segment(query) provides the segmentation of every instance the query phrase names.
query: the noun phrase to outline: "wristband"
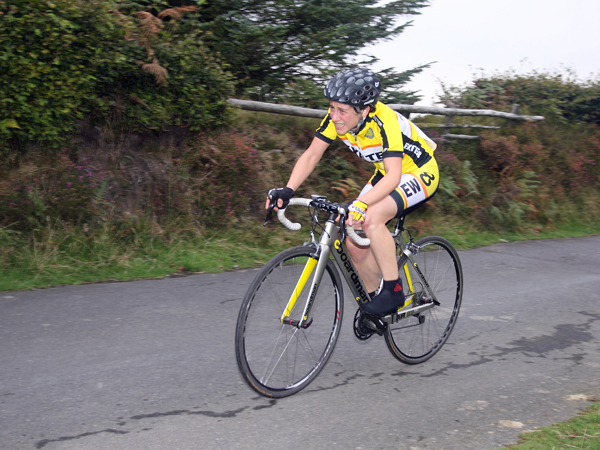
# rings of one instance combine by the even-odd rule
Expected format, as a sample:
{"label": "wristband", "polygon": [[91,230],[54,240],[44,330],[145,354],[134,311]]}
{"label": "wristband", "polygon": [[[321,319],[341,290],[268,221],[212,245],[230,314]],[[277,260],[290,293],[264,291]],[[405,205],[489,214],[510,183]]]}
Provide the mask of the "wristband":
{"label": "wristband", "polygon": [[361,201],[357,200],[353,200],[348,208],[349,213],[355,220],[364,222],[365,220],[366,213],[368,206],[367,204]]}

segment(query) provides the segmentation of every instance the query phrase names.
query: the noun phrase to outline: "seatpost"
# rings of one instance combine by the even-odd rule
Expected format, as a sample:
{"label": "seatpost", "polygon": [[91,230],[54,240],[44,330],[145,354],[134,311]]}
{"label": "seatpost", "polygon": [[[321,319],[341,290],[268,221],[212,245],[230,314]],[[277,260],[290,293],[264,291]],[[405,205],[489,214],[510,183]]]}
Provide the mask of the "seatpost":
{"label": "seatpost", "polygon": [[395,228],[394,235],[398,235],[404,228],[404,224],[406,216],[404,215],[403,215],[399,218],[398,219]]}

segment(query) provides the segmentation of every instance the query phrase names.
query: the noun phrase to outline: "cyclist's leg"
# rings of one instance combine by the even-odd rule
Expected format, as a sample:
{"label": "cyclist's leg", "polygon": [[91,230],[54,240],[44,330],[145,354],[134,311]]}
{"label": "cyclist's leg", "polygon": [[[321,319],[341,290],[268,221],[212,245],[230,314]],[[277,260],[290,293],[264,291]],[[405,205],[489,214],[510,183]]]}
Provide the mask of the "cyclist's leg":
{"label": "cyclist's leg", "polygon": [[[366,219],[362,227],[371,241],[371,246],[367,248],[356,246],[351,240],[347,240],[348,248],[366,287],[371,294],[380,286],[380,280],[382,273],[384,280],[391,280],[397,272],[395,246],[386,225],[391,219],[412,211],[430,199],[436,191],[439,183],[439,173],[436,161],[432,158],[428,163],[412,172],[403,174],[399,186],[387,197],[374,205],[370,205]],[[369,191],[381,178],[381,174],[375,174],[363,188],[360,195]]]}
{"label": "cyclist's leg", "polygon": [[373,214],[370,207],[364,226],[365,231],[371,242],[372,252],[379,267],[384,281],[382,291],[368,305],[364,305],[363,309],[371,314],[378,315],[385,315],[406,305],[401,280],[398,275],[395,246],[386,225],[388,221],[395,217],[399,217],[423,204],[435,193],[439,182],[437,167],[434,158],[428,163],[412,172],[403,174],[399,186],[385,199],[375,205]]}
{"label": "cyclist's leg", "polygon": [[395,251],[393,240],[385,224],[394,217],[397,208],[392,198],[388,196],[380,202],[369,206],[367,217],[364,223],[357,226],[357,228],[362,228],[366,235],[371,241],[371,245],[367,247],[359,247],[352,240],[347,240],[347,246],[354,262],[369,293],[376,291],[380,284],[381,275],[391,277],[397,274]]}
{"label": "cyclist's leg", "polygon": [[386,224],[397,215],[398,208],[395,198],[389,195],[369,208],[363,227],[367,236],[370,240],[372,255],[381,271],[381,277],[383,281],[381,291],[369,303],[361,305],[364,312],[374,315],[384,315],[403,307],[405,303],[405,297],[402,291],[402,286],[398,273],[395,244]]}
{"label": "cyclist's leg", "polygon": [[379,268],[384,280],[392,280],[397,278],[397,266],[395,248],[393,240],[386,225],[396,214],[397,210],[397,206],[395,201],[390,195],[370,207],[367,216],[363,225],[363,229],[366,235],[371,240],[371,253]]}
{"label": "cyclist's leg", "polygon": [[[360,247],[351,240],[346,241],[348,249],[363,281],[371,297],[380,286],[382,271],[380,267],[384,267],[384,274],[391,276],[397,273],[395,255],[393,251],[388,255],[389,263],[385,265],[385,258],[381,259],[381,249],[385,250],[389,248],[394,250],[393,241],[390,237],[390,242],[384,242],[389,234],[385,228],[385,224],[394,217],[397,208],[392,198],[388,197],[375,204],[369,205],[368,214],[364,223],[357,222],[354,228],[364,231],[371,241],[371,245],[367,247]],[[359,197],[369,191],[383,177],[377,170],[374,175],[362,189]],[[373,252],[379,256],[379,263],[376,259]]]}
{"label": "cyclist's leg", "polygon": [[[350,239],[347,239],[346,242],[348,250],[365,286],[370,294],[374,293],[377,289],[379,287],[381,274],[378,266],[372,254],[370,247],[360,247]],[[362,229],[362,225],[356,224],[355,229]]]}

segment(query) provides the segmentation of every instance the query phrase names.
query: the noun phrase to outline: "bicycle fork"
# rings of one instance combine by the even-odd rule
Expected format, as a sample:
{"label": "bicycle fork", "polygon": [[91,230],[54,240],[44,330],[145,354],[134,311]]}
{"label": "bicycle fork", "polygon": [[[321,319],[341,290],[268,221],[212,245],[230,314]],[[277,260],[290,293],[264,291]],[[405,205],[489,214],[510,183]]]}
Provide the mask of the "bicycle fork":
{"label": "bicycle fork", "polygon": [[[329,239],[333,232],[340,233],[335,228],[333,221],[326,223],[325,229],[316,247],[315,252],[307,261],[300,277],[294,289],[283,313],[281,317],[281,322],[299,328],[308,328],[312,323],[312,317],[309,321],[310,312],[329,259],[330,253]],[[294,320],[289,317],[297,301],[314,271],[314,274],[306,303],[304,307],[301,320]]]}
{"label": "bicycle fork", "polygon": [[[319,243],[315,256],[308,259],[301,275],[294,289],[281,318],[281,322],[299,328],[308,328],[312,322],[312,318],[309,320],[310,311],[311,309],[328,260],[330,251],[328,247]],[[314,274],[310,288],[308,298],[303,311],[301,320],[294,320],[289,318],[289,316],[306,285],[307,282],[314,271]]]}

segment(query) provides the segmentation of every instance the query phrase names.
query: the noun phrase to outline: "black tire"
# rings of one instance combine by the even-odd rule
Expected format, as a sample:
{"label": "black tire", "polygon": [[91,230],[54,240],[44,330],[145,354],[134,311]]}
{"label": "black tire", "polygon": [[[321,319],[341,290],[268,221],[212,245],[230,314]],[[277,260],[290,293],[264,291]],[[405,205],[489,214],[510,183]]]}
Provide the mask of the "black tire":
{"label": "black tire", "polygon": [[[328,262],[310,312],[310,326],[302,328],[282,323],[281,317],[301,275],[307,260],[316,251],[311,247],[294,247],[279,254],[266,264],[257,275],[245,296],[238,317],[235,342],[237,362],[243,378],[252,389],[267,397],[280,398],[295,394],[312,382],[324,367],[331,355],[340,332],[343,312],[343,292],[340,276],[332,261]],[[297,320],[301,319],[314,275],[313,270],[289,317]]]}
{"label": "black tire", "polygon": [[[420,269],[440,304],[417,315],[406,318],[388,326],[384,335],[389,351],[401,362],[409,364],[417,364],[426,361],[438,352],[447,340],[456,324],[462,299],[463,285],[463,275],[460,260],[454,247],[445,239],[436,236],[432,236],[421,239],[414,244],[420,249],[414,257]],[[401,255],[398,261],[399,274],[402,279],[405,290],[405,295],[413,295],[413,306],[419,304],[423,298],[428,296],[417,274],[405,255]],[[413,286],[413,291],[411,291],[404,270],[407,266]]]}

